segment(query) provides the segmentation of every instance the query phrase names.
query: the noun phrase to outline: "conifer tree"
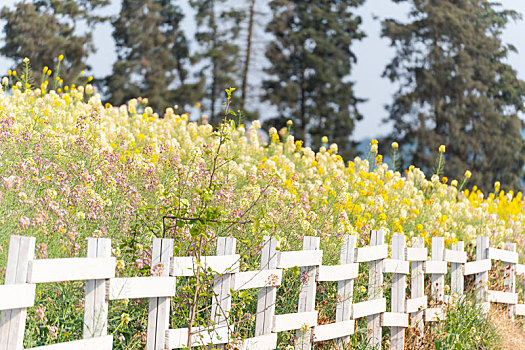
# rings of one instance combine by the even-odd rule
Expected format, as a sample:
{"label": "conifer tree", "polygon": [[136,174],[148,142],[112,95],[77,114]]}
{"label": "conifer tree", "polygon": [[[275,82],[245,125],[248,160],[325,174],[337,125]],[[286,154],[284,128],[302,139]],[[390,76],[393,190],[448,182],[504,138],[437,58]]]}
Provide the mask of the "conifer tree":
{"label": "conifer tree", "polygon": [[266,56],[271,63],[271,67],[267,71],[270,77],[264,84],[266,94],[265,99],[278,107],[278,116],[271,121],[273,126],[283,127],[288,119],[293,120],[296,137],[317,148],[321,146],[322,136],[327,136],[330,142],[336,142],[344,158],[354,154],[354,145],[350,139],[355,121],[362,119],[357,107],[362,100],[356,97],[353,90],[353,84],[349,79],[352,66],[357,60],[351,49],[352,42],[362,39],[364,34],[360,29],[361,18],[353,13],[354,9],[362,4],[363,0],[274,0],[270,2],[273,17],[266,30],[276,37],[268,46]]}
{"label": "conifer tree", "polygon": [[196,11],[197,31],[195,35],[196,40],[202,49],[195,56],[196,62],[202,62],[203,66],[198,73],[204,84],[203,96],[210,111],[210,119],[213,124],[217,123],[220,119],[221,114],[219,106],[225,99],[224,88],[239,86],[240,79],[239,75],[240,49],[235,40],[238,36],[241,29],[240,25],[245,16],[245,12],[229,7],[225,0],[190,0],[190,4]]}
{"label": "conifer tree", "polygon": [[106,80],[108,89],[109,101],[115,104],[121,104],[132,98],[140,96],[148,98],[150,106],[159,113],[163,113],[166,107],[174,105],[184,105],[192,102],[195,88],[186,83],[189,54],[188,43],[180,25],[184,15],[180,8],[169,0],[123,0],[119,16],[113,23],[114,29],[113,36],[116,43],[118,59],[113,66],[113,72]]}
{"label": "conifer tree", "polygon": [[[34,0],[27,2],[18,2],[13,9],[4,6],[0,13],[0,19],[7,21],[3,29],[5,36],[5,43],[0,49],[1,54],[20,63],[26,56],[30,59],[33,67],[40,69],[46,66],[52,68],[59,55],[64,55],[65,59],[61,63],[61,70],[60,75],[65,82],[70,84],[81,71],[89,68],[86,62],[88,55],[95,51],[90,30],[98,23],[106,18],[92,14],[97,10],[107,5],[110,0],[65,0],[61,1],[45,0]],[[89,27],[85,34],[79,33],[77,29],[80,21]],[[35,72],[36,81],[40,81],[40,73]]]}
{"label": "conifer tree", "polygon": [[410,0],[412,7],[408,24],[391,19],[384,21],[382,35],[391,39],[392,46],[396,48],[396,55],[384,71],[384,76],[401,85],[388,109],[394,129],[392,136],[403,145],[411,145],[405,161],[431,173],[440,144],[446,145],[445,174],[453,178],[462,178],[466,169],[472,172],[472,183],[488,191],[497,180],[510,187],[521,188],[519,179],[523,178],[523,169],[525,157],[525,145],[521,132],[523,126],[517,114],[524,110],[525,83],[517,78],[516,71],[504,61],[514,48],[501,42],[501,33],[508,21],[517,18],[516,12],[499,9],[497,4],[487,0],[446,0],[434,1]]}

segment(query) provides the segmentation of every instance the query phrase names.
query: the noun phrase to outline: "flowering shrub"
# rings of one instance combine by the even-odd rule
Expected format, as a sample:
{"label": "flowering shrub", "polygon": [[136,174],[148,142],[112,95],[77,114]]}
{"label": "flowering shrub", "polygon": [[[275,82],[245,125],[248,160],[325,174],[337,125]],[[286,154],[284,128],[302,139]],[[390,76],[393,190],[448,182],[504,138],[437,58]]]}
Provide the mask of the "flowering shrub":
{"label": "flowering shrub", "polygon": [[[60,89],[46,91],[47,84],[42,84],[41,89],[23,89],[27,85],[4,78],[0,95],[0,259],[5,267],[9,234],[37,236],[37,258],[85,256],[86,237],[112,237],[119,275],[149,274],[151,237],[175,237],[175,255],[186,255],[201,243],[199,254],[214,254],[211,243],[219,236],[232,235],[238,239],[243,269],[256,266],[263,235],[277,236],[282,249],[299,249],[303,235],[320,236],[326,263],[337,264],[341,234],[353,234],[359,237],[359,245],[367,244],[369,229],[384,229],[388,240],[392,234],[403,233],[409,238],[423,235],[429,244],[431,236],[444,236],[448,245],[460,240],[472,241],[476,235],[488,235],[494,243],[510,240],[524,246],[522,230],[525,219],[521,193],[503,193],[496,182],[494,192],[486,196],[474,186],[470,191],[461,189],[471,173],[467,173],[458,189],[458,180],[449,181],[437,174],[428,180],[422,171],[412,166],[404,172],[391,170],[378,153],[377,141],[372,141],[369,156],[344,163],[336,144],[327,144],[316,153],[293,138],[293,124],[279,131],[272,128],[266,138],[257,120],[248,127],[225,122],[220,128],[220,136],[203,117],[200,123],[190,120],[189,114],[179,114],[169,107],[161,117],[147,106],[147,99],[131,99],[127,105],[117,107],[103,104],[91,85],[66,87],[59,81]],[[116,338],[122,348],[143,341],[144,335],[122,331],[129,325],[144,325],[145,321],[129,310],[139,308],[146,314],[147,307],[142,300],[119,305],[112,311],[119,320]],[[46,332],[32,328],[35,336],[28,344],[37,345],[66,339],[64,325],[50,324],[49,312],[38,300],[32,316],[33,324]],[[295,303],[287,291],[280,291],[280,309],[289,310]],[[298,271],[291,270],[285,277],[297,284],[305,281]],[[338,298],[331,287],[323,295],[333,304]],[[395,162],[399,145],[393,143]],[[244,311],[235,310],[240,320]],[[334,315],[326,314],[326,323]],[[439,149],[441,155],[446,151],[444,146]],[[243,300],[251,296],[246,291]]]}

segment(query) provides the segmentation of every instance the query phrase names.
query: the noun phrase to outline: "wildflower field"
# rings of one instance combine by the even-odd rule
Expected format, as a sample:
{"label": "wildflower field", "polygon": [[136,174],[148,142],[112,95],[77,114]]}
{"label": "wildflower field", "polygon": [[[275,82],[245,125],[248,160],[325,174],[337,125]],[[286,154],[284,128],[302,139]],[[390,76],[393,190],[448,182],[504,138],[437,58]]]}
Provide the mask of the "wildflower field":
{"label": "wildflower field", "polygon": [[[263,133],[259,121],[249,123],[249,127],[233,122],[236,118],[225,103],[226,114],[232,117],[215,129],[204,120],[191,121],[188,114],[178,114],[169,107],[161,117],[148,107],[146,99],[132,100],[119,108],[103,103],[90,85],[45,91],[47,85],[31,90],[4,80],[0,94],[0,263],[4,277],[9,236],[15,234],[37,237],[37,258],[86,256],[86,237],[110,237],[120,276],[149,275],[152,237],[175,238],[175,255],[213,254],[216,236],[232,235],[238,239],[238,250],[243,257],[241,270],[257,265],[263,235],[277,236],[282,250],[300,249],[303,236],[320,236],[326,263],[337,264],[342,234],[358,235],[360,246],[366,245],[370,229],[383,229],[388,240],[393,234],[404,234],[410,247],[412,237],[425,237],[428,244],[432,236],[444,236],[448,246],[460,240],[471,242],[479,235],[489,236],[493,245],[506,241],[518,242],[518,249],[525,248],[523,230],[525,218],[521,193],[502,192],[496,182],[493,193],[484,194],[475,187],[463,189],[469,177],[450,181],[437,175],[428,180],[420,169],[412,167],[403,171],[392,171],[377,153],[377,141],[372,141],[368,156],[344,163],[336,144],[326,143],[317,153],[293,138],[293,124],[280,131],[271,128],[268,136]],[[37,288],[36,306],[30,309],[25,345],[29,347],[82,338],[83,283],[58,283]],[[148,307],[146,301],[127,301],[110,305],[110,333],[115,335],[115,348],[142,348],[144,343]],[[239,337],[250,330],[257,292],[242,291],[237,294],[232,312],[239,321]],[[292,288],[300,269],[291,269],[286,287],[279,289],[277,311],[286,313],[297,305],[297,288]],[[189,317],[185,302],[195,292],[189,279],[175,299],[171,322],[175,326],[183,324]],[[333,305],[337,299],[335,285],[328,284],[318,294],[320,305]],[[320,323],[333,319],[335,310],[328,307],[319,314]],[[280,344],[291,344],[294,333],[280,335]],[[366,295],[366,286],[358,284],[355,300]],[[443,145],[436,152],[440,158],[447,151]],[[356,332],[354,342],[365,336]],[[392,144],[392,151],[397,154],[398,144]]]}

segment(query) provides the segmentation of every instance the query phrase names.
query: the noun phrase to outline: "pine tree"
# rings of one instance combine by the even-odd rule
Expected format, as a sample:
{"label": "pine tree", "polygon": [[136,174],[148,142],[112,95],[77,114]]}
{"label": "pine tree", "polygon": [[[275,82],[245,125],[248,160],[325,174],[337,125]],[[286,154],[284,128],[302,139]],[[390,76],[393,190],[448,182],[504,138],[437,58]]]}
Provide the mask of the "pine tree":
{"label": "pine tree", "polygon": [[[55,59],[60,55],[64,55],[65,59],[61,63],[61,70],[60,75],[67,84],[72,83],[77,75],[83,70],[89,68],[86,62],[88,55],[95,51],[92,40],[92,36],[89,30],[84,35],[77,32],[77,24],[82,21],[90,29],[98,23],[105,20],[104,17],[93,15],[93,11],[101,8],[108,4],[110,0],[83,0],[79,1],[69,0],[60,1],[44,0],[35,0],[31,2],[18,2],[13,10],[5,6],[0,13],[0,19],[7,21],[3,29],[5,36],[5,43],[0,49],[1,54],[20,63],[26,56],[30,59],[33,67],[40,69],[46,66],[53,68]],[[40,82],[39,73],[34,77]]]}
{"label": "pine tree", "polygon": [[255,10],[256,0],[249,0],[248,15],[248,20],[246,34],[246,46],[244,52],[244,57],[242,77],[241,90],[241,98],[240,107],[243,111],[245,108],[245,104],[247,96],[249,70],[252,56],[252,47],[253,35],[255,23],[254,19],[255,15]]}
{"label": "pine tree", "polygon": [[235,41],[241,29],[240,25],[245,16],[244,11],[227,7],[226,0],[190,0],[190,4],[197,11],[196,18],[198,30],[195,35],[196,40],[202,49],[195,57],[196,62],[204,62],[203,66],[199,73],[201,80],[205,81],[204,90],[204,97],[207,101],[210,112],[210,120],[214,125],[220,120],[221,114],[218,108],[225,98],[224,88],[239,86],[239,74],[234,74],[239,71],[240,49]]}
{"label": "pine tree", "polygon": [[167,0],[123,0],[119,16],[113,23],[114,29],[113,36],[116,43],[118,59],[113,66],[113,73],[106,80],[108,89],[109,101],[114,104],[122,104],[132,98],[140,96],[148,98],[150,106],[161,114],[167,106],[191,104],[193,87],[186,84],[189,55],[188,43],[180,25],[184,15],[180,7]]}
{"label": "pine tree", "polygon": [[344,158],[354,154],[354,144],[349,140],[356,120],[362,119],[356,107],[361,100],[354,95],[353,84],[349,79],[352,66],[357,60],[351,49],[351,43],[364,37],[364,33],[358,29],[362,19],[351,11],[362,4],[363,0],[274,0],[270,2],[273,17],[266,30],[276,37],[267,48],[266,55],[272,66],[266,72],[272,77],[264,82],[266,93],[265,99],[278,107],[279,115],[271,121],[272,125],[283,127],[288,119],[293,120],[296,137],[317,148],[321,145],[322,136],[327,136],[330,142],[336,142]]}
{"label": "pine tree", "polygon": [[453,178],[461,178],[467,169],[472,172],[472,183],[488,191],[497,180],[511,187],[519,189],[525,158],[525,144],[521,134],[522,123],[516,114],[524,110],[525,83],[517,78],[516,71],[504,62],[513,47],[502,43],[501,34],[509,19],[517,19],[517,13],[510,11],[500,10],[495,3],[485,0],[442,0],[438,1],[412,0],[411,22],[403,23],[391,19],[384,21],[382,35],[391,39],[392,45],[398,52],[385,70],[384,76],[401,85],[388,109],[394,129],[392,136],[403,144],[412,146],[405,160],[431,173],[439,145],[443,144],[447,146],[445,174]]}

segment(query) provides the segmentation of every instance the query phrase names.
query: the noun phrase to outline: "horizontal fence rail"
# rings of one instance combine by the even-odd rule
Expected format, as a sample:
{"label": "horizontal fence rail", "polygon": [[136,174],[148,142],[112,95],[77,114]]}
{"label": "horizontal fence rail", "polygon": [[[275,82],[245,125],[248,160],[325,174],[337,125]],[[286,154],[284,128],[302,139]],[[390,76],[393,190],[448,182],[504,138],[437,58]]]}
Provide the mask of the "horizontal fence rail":
{"label": "horizontal fence rail", "polygon": [[[369,246],[356,248],[356,236],[343,236],[339,266],[322,265],[323,255],[318,237],[304,237],[302,251],[279,251],[275,237],[265,237],[258,271],[240,271],[241,256],[236,253],[236,240],[230,236],[217,238],[217,256],[206,256],[197,261],[195,257],[173,257],[173,239],[153,239],[151,277],[115,277],[116,260],[111,255],[111,240],[103,238],[88,238],[87,257],[62,259],[34,259],[35,237],[11,236],[4,285],[0,285],[0,350],[23,350],[24,332],[28,307],[34,307],[36,284],[66,281],[85,281],[85,299],[83,339],[33,348],[42,350],[79,349],[112,350],[113,336],[108,334],[108,303],[120,299],[149,299],[146,350],[186,348],[190,331],[193,346],[213,345],[220,348],[234,341],[241,349],[276,349],[278,332],[296,331],[295,349],[311,349],[314,343],[335,339],[337,349],[345,349],[356,328],[356,320],[367,317],[368,343],[381,346],[382,328],[390,328],[390,349],[403,349],[405,344],[405,329],[410,326],[415,328],[419,337],[423,335],[424,322],[438,322],[445,317],[445,304],[464,294],[464,276],[474,275],[476,296],[484,311],[488,311],[491,303],[504,304],[509,318],[525,314],[525,303],[519,303],[515,277],[525,275],[525,265],[519,264],[515,243],[507,243],[504,250],[490,247],[488,237],[478,237],[476,241],[476,260],[468,262],[463,241],[446,250],[443,237],[434,237],[429,251],[422,238],[416,238],[411,247],[406,247],[405,236],[393,235],[391,245],[386,245],[383,231],[372,231]],[[207,327],[170,329],[169,318],[172,298],[177,294],[177,278],[192,277],[202,268],[214,274],[211,318]],[[231,291],[257,289],[258,293],[254,336],[243,340],[241,345],[231,335],[235,328],[228,319],[231,308]],[[283,283],[283,271],[297,267],[301,269],[297,313],[275,314],[277,290]],[[316,297],[317,284],[325,282],[337,282],[337,301],[335,323],[319,324]],[[353,302],[354,281],[358,278],[360,264],[368,270],[368,288],[367,301]],[[488,277],[494,261],[504,262],[504,290],[489,290]],[[391,274],[391,301],[389,309],[383,293],[383,279],[385,274]],[[425,295],[425,274],[430,275],[431,286],[429,295]],[[450,291],[445,288],[445,278],[450,271]],[[410,295],[406,295],[407,276],[410,276]]]}

